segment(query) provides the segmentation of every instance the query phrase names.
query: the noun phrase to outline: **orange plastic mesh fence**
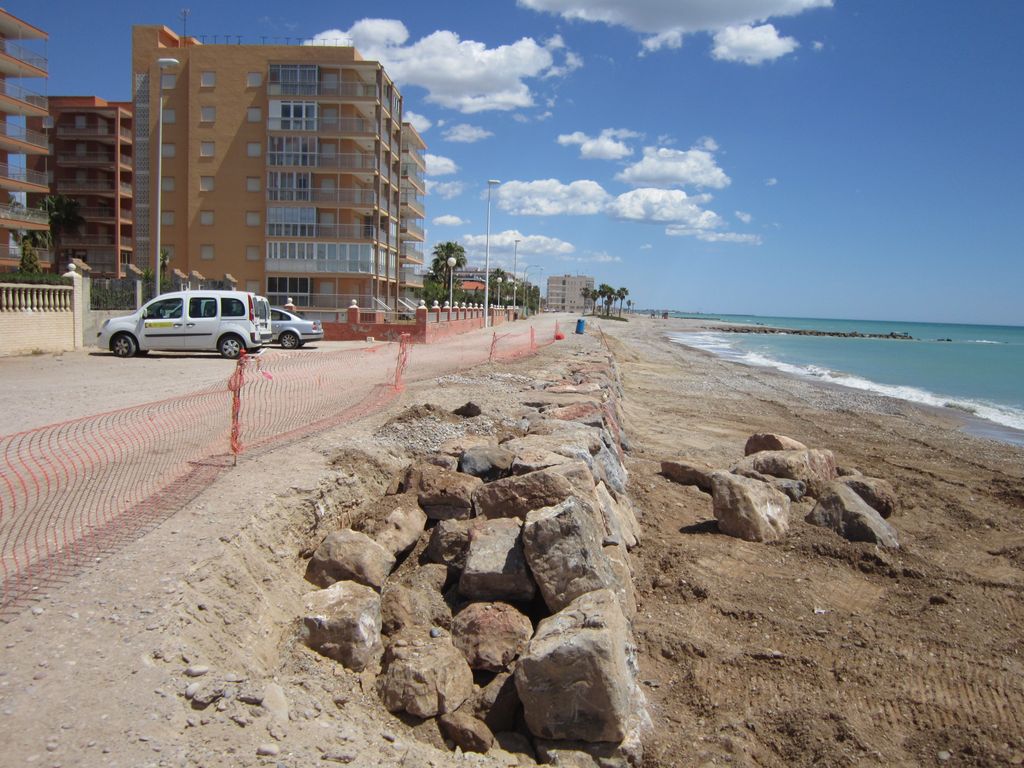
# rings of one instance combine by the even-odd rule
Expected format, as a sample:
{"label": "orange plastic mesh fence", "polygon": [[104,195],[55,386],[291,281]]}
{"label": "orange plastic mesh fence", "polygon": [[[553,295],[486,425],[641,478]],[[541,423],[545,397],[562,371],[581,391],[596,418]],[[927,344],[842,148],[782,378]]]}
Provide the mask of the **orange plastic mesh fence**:
{"label": "orange plastic mesh fence", "polygon": [[376,412],[397,397],[407,380],[425,380],[495,360],[512,360],[529,354],[555,341],[550,329],[539,343],[532,325],[529,330],[467,334],[413,349],[409,339],[356,349],[317,352],[272,350],[242,357],[226,384],[152,403],[56,424],[0,438],[0,616],[7,616],[36,590],[71,577],[84,566],[134,540],[192,500],[243,455],[250,455]]}

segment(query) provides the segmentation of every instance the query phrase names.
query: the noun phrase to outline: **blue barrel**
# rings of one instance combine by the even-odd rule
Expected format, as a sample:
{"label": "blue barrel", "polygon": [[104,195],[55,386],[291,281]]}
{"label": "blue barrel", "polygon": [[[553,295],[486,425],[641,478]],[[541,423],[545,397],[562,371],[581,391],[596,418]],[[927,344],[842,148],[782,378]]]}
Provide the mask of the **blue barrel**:
{"label": "blue barrel", "polygon": [[577,320],[575,332],[577,334],[585,334],[585,319],[581,318]]}

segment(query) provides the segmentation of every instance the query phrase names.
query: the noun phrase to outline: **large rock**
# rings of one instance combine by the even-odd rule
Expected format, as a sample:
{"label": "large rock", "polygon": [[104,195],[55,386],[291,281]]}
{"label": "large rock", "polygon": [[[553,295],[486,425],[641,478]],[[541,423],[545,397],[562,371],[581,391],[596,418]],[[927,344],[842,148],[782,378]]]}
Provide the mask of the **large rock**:
{"label": "large rock", "polygon": [[424,557],[428,562],[444,564],[460,570],[464,567],[469,545],[470,531],[487,522],[481,518],[474,518],[466,520],[441,520],[432,530],[427,546],[424,551]]}
{"label": "large rock", "polygon": [[547,418],[576,422],[593,427],[604,427],[605,412],[600,403],[595,401],[575,403],[559,407],[547,408],[543,412]]}
{"label": "large rock", "polygon": [[762,451],[798,451],[807,450],[807,446],[800,442],[783,435],[771,433],[758,433],[750,436],[746,442],[744,450],[745,457]]}
{"label": "large rock", "polygon": [[385,651],[382,672],[376,683],[385,707],[391,712],[404,711],[421,718],[425,718],[456,711],[474,692],[472,672],[462,653],[452,645],[450,637],[444,632],[433,638],[429,632],[421,630],[399,632]]}
{"label": "large rock", "polygon": [[384,496],[375,505],[370,514],[353,527],[368,535],[387,550],[397,556],[411,549],[417,542],[425,527],[427,518],[412,494]]}
{"label": "large rock", "polygon": [[898,499],[895,491],[891,485],[885,480],[858,475],[848,475],[839,477],[838,482],[846,485],[851,489],[884,518],[888,518],[896,514],[898,510]]}
{"label": "large rock", "polygon": [[559,611],[582,594],[599,589],[614,588],[616,579],[613,569],[602,549],[603,532],[599,531],[597,513],[584,501],[572,496],[559,504],[534,511],[528,515],[522,531],[523,548],[533,576],[549,609],[553,612]]}
{"label": "large rock", "polygon": [[733,471],[745,468],[751,469],[764,475],[802,481],[807,484],[808,493],[816,498],[837,475],[835,458],[832,452],[828,450],[809,449],[805,450],[765,451],[749,455],[734,466]]}
{"label": "large rock", "polygon": [[451,628],[451,610],[443,598],[443,591],[447,577],[447,567],[439,564],[427,564],[409,572],[399,580],[392,579],[386,585],[381,596],[382,630],[390,636],[403,629],[417,627],[429,629],[433,627]]}
{"label": "large rock", "polygon": [[338,581],[354,581],[380,591],[397,560],[392,553],[365,534],[348,529],[344,529],[329,534],[315,551],[308,565],[306,579],[320,587],[327,587]]}
{"label": "large rock", "polygon": [[407,471],[406,480],[403,484],[408,490],[416,493],[418,503],[429,518],[439,520],[456,518],[460,519],[472,517],[472,496],[483,484],[482,480],[467,474],[448,470],[431,464],[419,463]]}
{"label": "large rock", "polygon": [[453,644],[462,651],[472,668],[493,671],[503,670],[524,650],[533,633],[533,627],[529,619],[521,612],[510,604],[498,602],[479,602],[469,604],[455,616],[452,625]]}
{"label": "large rock", "polygon": [[602,514],[606,536],[603,543],[622,544],[631,549],[637,545],[639,540],[638,535],[639,531],[638,524],[632,513],[632,509],[621,504],[608,490],[604,483],[600,482],[596,485],[594,493],[599,509]]}
{"label": "large rock", "polygon": [[713,510],[720,532],[750,541],[767,542],[781,538],[788,530],[790,501],[786,495],[763,482],[724,472],[717,472],[712,475]]}
{"label": "large rock", "polygon": [[566,457],[544,448],[524,446],[517,449],[510,470],[512,475],[521,475],[566,463],[571,460]]}
{"label": "large rock", "polygon": [[684,485],[692,485],[709,494],[712,492],[711,476],[716,470],[711,466],[702,462],[686,459],[681,459],[673,461],[661,461],[661,474],[672,481]]}
{"label": "large rock", "polygon": [[610,449],[606,446],[602,447],[593,457],[596,478],[604,480],[609,487],[618,493],[626,492],[627,472],[617,452]]}
{"label": "large rock", "polygon": [[382,621],[380,596],[372,588],[350,581],[339,581],[326,588],[307,595],[300,630],[300,639],[308,646],[319,653],[340,662],[346,667],[355,671],[361,671],[379,658],[382,649],[381,640]]}
{"label": "large rock", "polygon": [[829,485],[805,520],[811,524],[831,529],[847,540],[867,542],[890,548],[899,548],[897,531],[888,523],[851,488],[839,481]]}
{"label": "large rock", "polygon": [[515,729],[520,702],[512,672],[506,671],[499,673],[482,688],[478,688],[460,710],[484,721],[492,731],[497,732]]}
{"label": "large rock", "polygon": [[573,495],[588,498],[593,497],[596,486],[593,471],[593,465],[578,459],[572,460],[566,459],[565,463],[552,467],[551,471],[567,479],[572,487]]}
{"label": "large rock", "polygon": [[494,742],[494,737],[491,731],[484,722],[468,714],[460,712],[455,712],[442,715],[438,719],[438,725],[443,735],[456,746],[467,752],[487,753]]}
{"label": "large rock", "polygon": [[469,447],[462,455],[459,461],[459,471],[477,477],[487,482],[499,479],[509,474],[515,455],[510,451],[495,445]]}
{"label": "large rock", "polygon": [[508,477],[479,487],[474,494],[473,501],[479,514],[489,518],[505,518],[514,517],[525,518],[530,511],[558,503],[572,494],[572,486],[566,478],[551,470],[543,470],[527,474]]}
{"label": "large rock", "polygon": [[630,656],[636,656],[628,637],[627,623],[614,594],[609,589],[585,593],[554,615],[541,621],[534,637],[516,666],[515,679],[528,728],[534,736],[546,739],[577,739],[590,742],[621,741],[626,734],[635,699],[634,682],[630,667]]}
{"label": "large rock", "polygon": [[526,562],[521,536],[522,524],[516,518],[503,518],[488,521],[470,530],[469,544],[466,562],[459,581],[459,593],[467,598],[478,600],[531,600],[537,591]]}

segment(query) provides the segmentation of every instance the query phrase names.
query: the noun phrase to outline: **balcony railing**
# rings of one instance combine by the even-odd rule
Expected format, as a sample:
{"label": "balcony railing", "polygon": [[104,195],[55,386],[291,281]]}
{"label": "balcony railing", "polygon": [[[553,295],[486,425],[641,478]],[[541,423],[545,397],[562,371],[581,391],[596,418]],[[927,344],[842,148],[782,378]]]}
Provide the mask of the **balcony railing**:
{"label": "balcony railing", "polygon": [[422,263],[424,258],[424,255],[422,251],[422,245],[419,243],[413,243],[407,242],[402,244],[401,249],[401,256],[403,259],[412,260]]}
{"label": "balcony railing", "polygon": [[377,202],[377,195],[375,191],[355,188],[329,189],[287,188],[267,188],[267,201],[323,202],[357,206],[374,207]]}
{"label": "balcony railing", "polygon": [[2,80],[0,83],[0,93],[28,104],[44,111],[48,110],[48,99],[47,97],[12,83],[8,80]]}
{"label": "balcony railing", "polygon": [[0,204],[0,220],[9,221],[25,221],[43,225],[48,225],[49,221],[49,216],[47,212],[18,205],[4,204]]}
{"label": "balcony railing", "polygon": [[376,135],[377,127],[375,122],[359,118],[321,118],[312,119],[306,118],[268,118],[268,129],[274,131],[281,131],[312,132],[338,134],[363,134]]}
{"label": "balcony railing", "polygon": [[15,43],[8,39],[0,39],[0,50],[10,56],[38,69],[46,71],[48,67],[48,63],[47,58],[37,53]]}
{"label": "balcony railing", "polygon": [[[115,135],[114,127],[101,123],[83,126],[71,125],[58,125],[57,130],[57,136],[96,137],[105,137]],[[120,130],[127,132],[125,128]],[[130,131],[127,136],[130,138]]]}
{"label": "balcony railing", "polygon": [[[266,258],[266,272],[303,273],[364,274],[373,274],[373,259],[292,259]],[[309,306],[334,306],[332,305],[318,305],[314,303]],[[314,300],[318,297],[314,296],[310,298]]]}
{"label": "balcony railing", "polygon": [[119,189],[121,194],[127,196],[133,196],[133,188],[132,184],[128,183],[121,182],[119,185]]}
{"label": "balcony railing", "polygon": [[42,133],[28,129],[22,125],[4,121],[0,121],[0,135],[5,137],[23,142],[45,149],[48,145],[47,137]]}
{"label": "balcony railing", "polygon": [[407,163],[403,163],[401,169],[402,178],[416,182],[419,186],[423,186],[423,178],[421,170],[413,164]]}
{"label": "balcony railing", "polygon": [[23,183],[46,187],[50,186],[47,174],[22,167],[16,166],[12,166],[6,163],[0,162],[0,177]]}
{"label": "balcony railing", "polygon": [[271,166],[287,166],[333,168],[345,170],[374,171],[378,169],[379,163],[377,156],[365,153],[347,153],[330,155],[319,153],[277,152],[267,152],[267,164]]}
{"label": "balcony railing", "polygon": [[375,84],[350,83],[339,83],[335,85],[326,85],[322,83],[268,83],[268,95],[275,96],[334,96],[348,98],[362,98],[377,99],[377,88]]}
{"label": "balcony railing", "polygon": [[[21,246],[7,245],[5,246],[0,246],[0,259],[9,260],[20,261],[22,255]],[[38,259],[41,264],[50,264],[52,253],[47,249],[36,249],[35,253]]]}
{"label": "balcony railing", "polygon": [[79,213],[83,218],[90,219],[112,219],[116,217],[116,212],[114,208],[103,207],[99,206],[88,206],[79,208]]}
{"label": "balcony railing", "polygon": [[86,152],[82,153],[59,153],[57,157],[59,162],[63,164],[79,163],[90,164],[100,164],[109,165],[114,163],[115,154],[106,152]]}
{"label": "balcony railing", "polygon": [[371,225],[349,224],[288,223],[280,223],[268,222],[266,229],[266,235],[274,237],[319,238],[330,239],[355,240],[374,240],[379,239],[379,230]]}
{"label": "balcony railing", "polygon": [[105,234],[83,234],[65,233],[62,238],[62,244],[72,245],[97,246],[109,246],[114,245],[115,241],[113,235]]}
{"label": "balcony railing", "polygon": [[403,233],[414,236],[424,237],[424,231],[422,227],[417,225],[410,221],[406,221],[402,223],[401,230]]}
{"label": "balcony railing", "polygon": [[423,287],[424,281],[424,275],[411,270],[403,269],[401,273],[402,282],[407,285],[413,287]]}
{"label": "balcony railing", "polygon": [[57,182],[57,188],[59,192],[113,192],[115,188],[113,181],[92,179],[83,180],[73,179],[59,179]]}

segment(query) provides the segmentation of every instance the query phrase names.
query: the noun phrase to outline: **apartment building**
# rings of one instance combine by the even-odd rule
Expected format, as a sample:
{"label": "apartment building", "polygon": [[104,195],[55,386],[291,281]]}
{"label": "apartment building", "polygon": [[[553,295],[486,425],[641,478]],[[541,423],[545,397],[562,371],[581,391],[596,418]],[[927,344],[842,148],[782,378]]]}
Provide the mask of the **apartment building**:
{"label": "apartment building", "polygon": [[403,123],[402,130],[400,251],[401,281],[403,288],[403,299],[407,302],[413,302],[413,290],[423,287],[422,267],[424,263],[423,244],[425,233],[423,226],[425,211],[423,200],[425,189],[424,179],[425,163],[423,152],[426,146],[416,129],[410,123]]}
{"label": "apartment building", "polygon": [[[402,204],[402,140],[416,134],[402,126],[402,96],[379,62],[365,60],[353,47],[282,45],[204,44],[160,26],[133,27],[133,63],[135,119],[135,258],[138,265],[152,264],[159,244],[169,258],[168,269],[264,293],[277,305],[291,297],[299,307],[330,311],[347,307],[354,298],[361,307],[398,307],[402,292],[401,243],[415,241],[418,229],[411,219],[402,230],[402,213],[424,215],[415,197]],[[421,139],[410,152],[409,181],[416,188],[415,155],[422,147]]]}
{"label": "apartment building", "polygon": [[[52,156],[30,158],[29,167],[42,172],[48,171],[50,192],[79,202],[78,212],[84,223],[75,230],[61,235],[55,267],[62,270],[73,257],[88,264],[93,277],[125,277],[129,263],[133,264],[133,134],[132,105],[128,102],[109,102],[93,96],[50,96],[48,116],[27,118],[29,129],[49,135]],[[35,193],[27,195],[29,207],[37,207],[45,195]]]}
{"label": "apartment building", "polygon": [[[47,78],[48,60],[36,50],[48,37],[46,32],[0,9],[0,193],[0,270],[18,269],[22,253],[17,243],[20,234],[29,230],[49,230],[49,220],[47,214],[27,207],[25,196],[31,193],[47,194],[49,188],[47,174],[28,167],[27,158],[47,156],[49,152],[46,135],[27,127],[26,120],[30,118],[45,118],[49,104],[41,91],[45,91],[45,84],[27,87],[18,82],[24,79]],[[43,249],[37,252],[42,265],[49,265],[50,253]]]}
{"label": "apartment building", "polygon": [[547,287],[546,310],[551,311],[582,313],[586,307],[582,293],[584,288],[593,289],[595,285],[593,276],[575,275],[550,275],[547,280]]}

